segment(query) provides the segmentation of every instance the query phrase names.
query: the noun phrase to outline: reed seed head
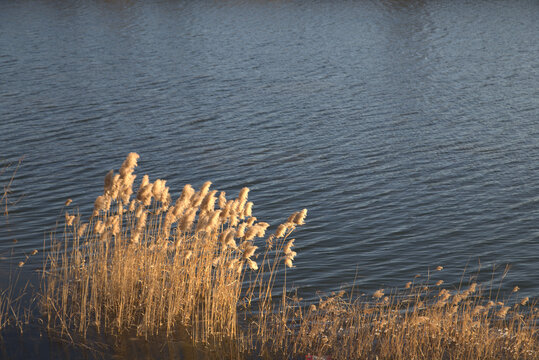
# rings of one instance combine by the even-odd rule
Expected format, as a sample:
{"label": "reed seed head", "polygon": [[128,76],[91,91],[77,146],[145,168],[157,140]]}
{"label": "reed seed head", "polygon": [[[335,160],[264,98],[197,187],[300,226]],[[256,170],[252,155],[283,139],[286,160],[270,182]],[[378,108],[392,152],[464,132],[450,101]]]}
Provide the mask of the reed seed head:
{"label": "reed seed head", "polygon": [[104,179],[104,193],[106,194],[110,194],[112,191],[113,184],[114,172],[113,170],[110,170],[106,175]]}
{"label": "reed seed head", "polygon": [[292,268],[293,266],[292,260],[288,258],[285,258],[284,262],[287,267]]}
{"label": "reed seed head", "polygon": [[256,226],[252,226],[248,228],[245,233],[245,240],[249,241],[254,239],[257,235],[259,232],[259,228]]}
{"label": "reed seed head", "polygon": [[212,181],[206,181],[202,186],[198,192],[193,195],[191,202],[191,206],[194,207],[198,208],[201,204],[203,200],[206,196],[212,183],[210,182]]}
{"label": "reed seed head", "polygon": [[184,215],[182,216],[179,227],[181,232],[187,232],[191,230],[196,214],[198,209],[194,207],[189,209],[188,209]]}
{"label": "reed seed head", "polygon": [[277,229],[275,233],[275,237],[278,238],[284,237],[284,236],[286,232],[287,228],[285,224],[280,224]]}
{"label": "reed seed head", "polygon": [[251,270],[256,270],[254,271],[258,270],[258,267],[256,262],[248,258],[247,261],[248,265]]}
{"label": "reed seed head", "polygon": [[140,156],[136,153],[132,152],[127,155],[127,157],[124,162],[123,162],[119,171],[121,176],[124,178],[127,175],[132,173],[137,165],[137,161]]}
{"label": "reed seed head", "polygon": [[221,191],[219,196],[218,199],[218,205],[221,210],[225,210],[223,209],[227,206],[226,193],[225,191]]}
{"label": "reed seed head", "polygon": [[75,218],[75,216],[73,215],[69,215],[69,213],[67,212],[65,213],[65,217],[66,225],[68,226],[72,226],[74,222]]}
{"label": "reed seed head", "polygon": [[307,215],[307,209],[303,209],[295,216],[293,222],[298,225],[304,225],[305,223],[304,221]]}
{"label": "reed seed head", "polygon": [[216,199],[215,195],[217,192],[217,190],[213,190],[207,194],[204,198],[200,206],[202,212],[210,212],[214,210],[215,203]]}
{"label": "reed seed head", "polygon": [[241,217],[242,215],[244,212],[244,208],[246,204],[248,197],[249,188],[245,187],[241,189],[237,200],[237,208],[235,209]]}
{"label": "reed seed head", "polygon": [[243,218],[241,219],[247,218],[252,216],[252,212],[253,202],[247,202],[243,210],[241,218]]}
{"label": "reed seed head", "polygon": [[496,312],[496,316],[500,318],[505,318],[510,308],[509,306],[502,306],[502,308]]}
{"label": "reed seed head", "polygon": [[108,196],[104,195],[102,195],[97,197],[94,203],[94,216],[97,216],[99,213],[99,211],[105,211],[105,212],[109,210],[111,204],[111,200]]}
{"label": "reed seed head", "polygon": [[289,240],[285,246],[284,245],[283,252],[285,254],[289,254],[291,251],[291,247],[295,245],[294,244],[295,239],[290,239],[292,240]]}
{"label": "reed seed head", "polygon": [[243,238],[245,236],[245,232],[247,225],[247,223],[242,223],[240,224],[239,224],[236,231],[236,235],[235,236],[239,238]]}
{"label": "reed seed head", "polygon": [[243,259],[247,259],[251,257],[255,252],[258,247],[257,246],[248,245],[245,249],[243,255]]}
{"label": "reed seed head", "polygon": [[250,217],[247,221],[247,225],[250,226],[252,226],[254,223],[255,221],[256,223],[257,219],[256,217]]}
{"label": "reed seed head", "polygon": [[153,183],[152,191],[152,195],[158,200],[161,198],[162,193],[164,190],[166,186],[166,180],[158,179]]}

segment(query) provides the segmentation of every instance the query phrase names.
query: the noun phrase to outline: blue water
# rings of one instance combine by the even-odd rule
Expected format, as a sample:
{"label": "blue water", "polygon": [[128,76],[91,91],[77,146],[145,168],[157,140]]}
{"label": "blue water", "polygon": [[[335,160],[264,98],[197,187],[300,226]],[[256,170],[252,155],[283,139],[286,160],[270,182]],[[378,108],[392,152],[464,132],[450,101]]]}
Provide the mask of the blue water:
{"label": "blue water", "polygon": [[[206,179],[232,196],[243,186],[250,186],[255,215],[276,226],[295,210],[309,208],[308,223],[295,234],[298,254],[294,269],[287,273],[288,280],[306,300],[354,283],[363,291],[395,287],[442,264],[444,271],[435,274],[450,287],[459,285],[465,267],[474,274],[481,267],[485,284],[491,277],[492,265],[512,265],[501,290],[519,286],[523,297],[539,295],[539,10],[538,1],[52,1],[0,1],[0,159],[5,164],[25,157],[13,184],[11,199],[20,199],[9,211],[9,225],[3,218],[0,230],[0,273],[3,277],[34,248],[40,249],[68,197],[87,215],[108,170],[118,168],[128,152],[137,151],[141,156],[137,173],[165,179],[176,197],[186,182],[198,188]],[[42,264],[36,256],[22,269],[23,276]],[[9,171],[0,176],[5,185]]]}

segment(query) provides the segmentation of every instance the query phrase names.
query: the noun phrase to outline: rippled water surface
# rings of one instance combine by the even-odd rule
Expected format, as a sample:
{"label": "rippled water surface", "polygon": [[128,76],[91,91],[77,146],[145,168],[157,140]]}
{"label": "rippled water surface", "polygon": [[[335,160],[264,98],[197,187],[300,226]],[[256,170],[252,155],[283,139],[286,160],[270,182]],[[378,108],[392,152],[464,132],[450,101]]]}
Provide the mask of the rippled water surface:
{"label": "rippled water surface", "polygon": [[210,179],[216,188],[235,195],[242,186],[249,186],[256,216],[275,225],[286,219],[292,211],[309,208],[308,224],[296,233],[298,258],[288,278],[306,299],[356,281],[363,291],[400,286],[417,274],[442,264],[445,284],[458,286],[464,268],[491,270],[493,264],[512,266],[505,287],[519,285],[524,295],[539,295],[539,1],[65,1],[28,1],[0,1],[0,156],[4,164],[25,156],[13,185],[12,199],[23,198],[10,208],[9,224],[1,224],[0,271],[4,278],[12,264],[42,243],[69,197],[86,215],[102,189],[102,179],[109,169],[118,168],[128,151],[140,153],[138,173],[166,179],[176,196],[186,182],[196,187]]}

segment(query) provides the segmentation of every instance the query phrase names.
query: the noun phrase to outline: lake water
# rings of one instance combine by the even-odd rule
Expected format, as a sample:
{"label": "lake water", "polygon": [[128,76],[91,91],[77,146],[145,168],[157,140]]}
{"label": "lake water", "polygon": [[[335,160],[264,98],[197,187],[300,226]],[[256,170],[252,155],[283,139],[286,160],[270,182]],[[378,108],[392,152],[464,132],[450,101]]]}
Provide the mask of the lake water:
{"label": "lake water", "polygon": [[[465,267],[473,273],[483,268],[479,281],[485,284],[491,279],[492,265],[512,267],[501,288],[505,291],[518,284],[523,296],[539,296],[539,1],[412,1],[36,1],[0,1],[0,159],[4,164],[25,157],[13,184],[11,198],[21,200],[9,208],[9,224],[0,224],[0,274],[4,284],[11,269],[35,248],[41,249],[46,233],[52,229],[68,197],[87,215],[109,169],[117,169],[131,150],[141,154],[137,173],[165,179],[176,197],[187,182],[198,188],[206,179],[231,196],[247,185],[256,216],[276,226],[296,210],[308,208],[307,224],[295,233],[298,257],[287,278],[305,299],[317,299],[317,293],[337,290],[354,282],[362,292],[397,287],[439,265],[445,269],[435,275],[449,287],[458,286]],[[23,278],[42,263],[36,256],[23,269]],[[8,171],[1,176],[2,186],[8,178]]]}

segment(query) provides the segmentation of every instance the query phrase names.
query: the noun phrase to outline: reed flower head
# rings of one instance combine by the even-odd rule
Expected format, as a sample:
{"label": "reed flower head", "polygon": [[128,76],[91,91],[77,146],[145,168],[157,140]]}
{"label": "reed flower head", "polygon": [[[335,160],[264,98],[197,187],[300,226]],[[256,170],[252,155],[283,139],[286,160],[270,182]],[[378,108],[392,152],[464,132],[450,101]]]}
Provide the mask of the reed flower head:
{"label": "reed flower head", "polygon": [[232,249],[236,249],[238,248],[234,238],[234,232],[230,232],[226,238],[225,241],[225,245],[231,247]]}
{"label": "reed flower head", "polygon": [[203,200],[206,196],[212,183],[210,182],[212,181],[206,181],[202,186],[198,192],[193,195],[191,203],[191,206],[194,207],[198,208],[201,204]]}
{"label": "reed flower head", "polygon": [[94,203],[94,216],[97,216],[99,213],[99,211],[108,211],[110,207],[111,203],[111,199],[107,196],[106,195],[102,195],[97,197]]}
{"label": "reed flower head", "polygon": [[247,224],[248,226],[252,226],[257,220],[257,218],[253,216],[251,217],[247,220]]}
{"label": "reed flower head", "polygon": [[176,218],[179,218],[183,213],[187,207],[188,207],[192,197],[195,193],[195,191],[190,184],[186,184],[184,187],[180,196],[177,200],[175,204],[173,209],[173,213]]}
{"label": "reed flower head", "polygon": [[441,301],[446,302],[451,296],[451,294],[445,289],[444,289],[440,292],[439,296]]}
{"label": "reed flower head", "polygon": [[304,225],[305,223],[304,221],[307,215],[307,209],[304,209],[299,212],[298,213],[294,219],[294,221],[293,222],[298,225]]}
{"label": "reed flower head", "polygon": [[106,175],[104,179],[104,192],[105,194],[109,194],[112,192],[114,175],[114,171],[112,170],[110,170]]}
{"label": "reed flower head", "polygon": [[141,189],[146,186],[150,184],[149,177],[147,174],[143,176],[139,189]]}
{"label": "reed flower head", "polygon": [[161,195],[164,190],[166,186],[166,180],[157,179],[154,183],[152,189],[152,194],[156,199],[160,199],[161,197]]}
{"label": "reed flower head", "polygon": [[295,245],[294,244],[295,239],[290,239],[292,240],[289,240],[285,246],[284,245],[283,252],[285,254],[289,254],[291,251],[291,247]]}
{"label": "reed flower head", "polygon": [[218,205],[221,210],[225,210],[223,209],[227,206],[226,193],[225,191],[221,191],[219,196],[218,199]]}
{"label": "reed flower head", "polygon": [[280,224],[277,229],[275,233],[275,237],[278,238],[284,237],[284,236],[286,232],[287,228],[285,224]]}
{"label": "reed flower head", "polygon": [[198,209],[193,207],[193,208],[188,209],[182,217],[179,226],[180,230],[184,232],[187,232],[191,230],[196,214]]}
{"label": "reed flower head", "polygon": [[129,212],[133,212],[137,209],[136,208],[137,203],[135,199],[134,199],[130,201],[128,209]]}
{"label": "reed flower head", "polygon": [[252,212],[253,202],[247,202],[245,206],[241,215],[241,219],[247,218],[252,216]]}
{"label": "reed flower head", "polygon": [[292,268],[293,266],[292,260],[288,258],[285,258],[284,262],[287,267]]}
{"label": "reed flower head", "polygon": [[243,238],[245,236],[245,232],[247,225],[248,224],[244,222],[244,223],[239,224],[236,231],[236,237],[241,238]]}
{"label": "reed flower head", "polygon": [[94,228],[94,233],[100,235],[102,235],[105,229],[105,224],[101,221],[99,220],[95,223]]}
{"label": "reed flower head", "polygon": [[496,316],[500,318],[505,318],[507,314],[507,313],[510,308],[509,306],[502,306],[502,308],[501,308],[496,312]]}
{"label": "reed flower head", "polygon": [[67,212],[65,213],[65,217],[66,225],[68,226],[72,226],[75,219],[75,216],[73,215],[69,215],[69,213]]}
{"label": "reed flower head", "polygon": [[247,261],[249,268],[256,271],[257,269],[258,271],[258,267],[256,262],[248,258]]}
{"label": "reed flower head", "polygon": [[259,236],[261,229],[263,232],[263,229],[257,225],[253,225],[246,230],[245,235],[245,240],[249,241],[254,239],[255,237]]}
{"label": "reed flower head", "polygon": [[201,212],[210,212],[214,210],[215,203],[216,199],[215,195],[217,192],[217,190],[213,190],[207,194],[204,198],[200,206],[201,210]]}
{"label": "reed flower head", "polygon": [[213,210],[213,211],[209,213],[208,212],[207,219],[205,226],[205,230],[208,234],[209,233],[218,229],[219,225],[219,215],[220,217],[221,210]]}
{"label": "reed flower head", "polygon": [[298,253],[294,251],[290,251],[290,252],[286,254],[286,257],[290,259],[290,260],[294,260],[294,259],[297,254]]}
{"label": "reed flower head", "polygon": [[255,252],[258,247],[257,246],[248,245],[245,249],[243,255],[243,259],[247,259],[251,257]]}
{"label": "reed flower head", "polygon": [[151,199],[153,195],[153,188],[154,184],[150,183],[140,187],[137,193],[137,200],[141,201],[145,206],[149,206],[151,203]]}
{"label": "reed flower head", "polygon": [[126,175],[127,175],[133,172],[134,169],[137,165],[137,160],[138,160],[140,156],[136,153],[132,152],[133,153],[129,153],[127,157],[124,162],[123,162],[119,171],[123,179]]}
{"label": "reed flower head", "polygon": [[246,203],[248,198],[249,188],[245,187],[241,189],[238,198],[238,206],[236,210],[237,210],[239,214],[242,214]]}
{"label": "reed flower head", "polygon": [[373,294],[373,298],[378,299],[382,297],[383,295],[384,297],[384,289],[380,289],[378,290]]}

